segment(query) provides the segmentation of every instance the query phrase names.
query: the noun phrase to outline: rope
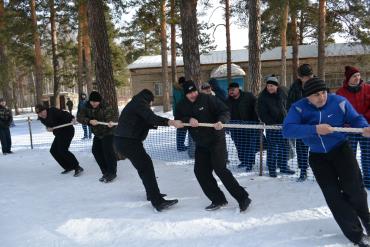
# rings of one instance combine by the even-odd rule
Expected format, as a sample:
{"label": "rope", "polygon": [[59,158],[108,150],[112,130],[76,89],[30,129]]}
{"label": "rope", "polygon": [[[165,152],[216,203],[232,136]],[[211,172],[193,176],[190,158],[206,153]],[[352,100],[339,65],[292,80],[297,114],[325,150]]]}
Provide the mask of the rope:
{"label": "rope", "polygon": [[75,124],[72,123],[68,123],[60,125],[53,127],[52,126],[52,130],[53,130],[65,127],[70,126]]}
{"label": "rope", "polygon": [[[260,124],[256,125],[250,124],[246,125],[240,124],[223,124],[224,128],[233,128],[252,129],[266,129],[281,130],[283,126],[279,125],[264,125]],[[332,130],[336,132],[356,133],[362,133],[364,129],[360,128],[351,128],[345,127],[347,128],[341,127],[332,127]],[[199,123],[199,126],[202,127],[213,127],[214,124],[208,123]],[[192,126],[188,123],[184,123],[184,126],[188,126],[190,127]]]}
{"label": "rope", "polygon": [[[231,128],[252,129],[260,129],[265,130],[263,129],[281,130],[283,126],[279,125],[274,125],[254,124],[223,124],[224,129],[225,128]],[[360,128],[356,128],[340,127],[332,127],[332,130],[336,132],[353,133],[362,133],[364,129]],[[63,124],[52,128],[53,130],[56,129],[65,127],[73,125],[73,123],[66,123],[68,124]],[[199,127],[213,127],[214,125],[215,124],[209,123],[199,123]],[[102,125],[108,125],[108,123],[106,122],[102,122],[98,121],[97,124]],[[185,127],[190,127],[192,126],[188,123],[183,123]],[[118,125],[118,123],[113,123],[114,126]]]}

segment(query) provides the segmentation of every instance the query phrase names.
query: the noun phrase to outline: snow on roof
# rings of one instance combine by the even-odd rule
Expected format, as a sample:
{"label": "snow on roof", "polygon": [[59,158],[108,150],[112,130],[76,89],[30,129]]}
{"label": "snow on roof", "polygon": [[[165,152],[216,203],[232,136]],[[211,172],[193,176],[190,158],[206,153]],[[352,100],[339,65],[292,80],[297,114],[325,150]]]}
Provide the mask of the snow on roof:
{"label": "snow on roof", "polygon": [[[366,46],[356,43],[338,43],[326,45],[326,57],[337,56],[344,56],[366,54],[370,54],[370,46]],[[149,68],[161,68],[161,55],[156,55],[154,56],[141,56],[127,67],[130,69]],[[211,64],[221,64],[226,63],[226,51],[211,51],[210,53],[201,55],[200,58],[200,62],[202,65]],[[317,57],[318,46],[317,44],[310,45],[299,45],[299,58],[313,58]],[[261,61],[276,60],[280,60],[281,56],[281,47],[277,47],[270,50],[267,50],[261,54]],[[248,62],[248,49],[242,49],[238,50],[232,50],[232,63],[244,62]],[[287,46],[287,59],[292,59],[292,46]],[[177,66],[183,66],[183,61],[182,57],[176,57],[176,62]],[[169,67],[171,64],[171,56],[168,56]]]}

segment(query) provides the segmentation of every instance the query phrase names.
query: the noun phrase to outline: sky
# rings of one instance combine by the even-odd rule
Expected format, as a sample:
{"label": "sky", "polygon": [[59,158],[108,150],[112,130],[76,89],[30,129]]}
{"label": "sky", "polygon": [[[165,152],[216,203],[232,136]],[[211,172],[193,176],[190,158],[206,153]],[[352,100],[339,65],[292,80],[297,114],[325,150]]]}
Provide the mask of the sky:
{"label": "sky", "polygon": [[[231,18],[230,24],[231,48],[233,50],[246,48],[244,47],[248,45],[248,28],[243,28],[236,24],[236,18]],[[225,24],[224,15],[224,10],[223,5],[219,4],[219,0],[210,0],[214,6],[212,9],[207,10],[205,17],[199,17],[199,21],[214,23],[216,27],[219,24]],[[212,30],[208,31],[212,36],[213,32],[214,34],[215,43],[217,46],[216,50],[226,50],[226,35],[225,26],[221,25],[217,27],[216,31]],[[232,1],[229,2],[232,3]]]}

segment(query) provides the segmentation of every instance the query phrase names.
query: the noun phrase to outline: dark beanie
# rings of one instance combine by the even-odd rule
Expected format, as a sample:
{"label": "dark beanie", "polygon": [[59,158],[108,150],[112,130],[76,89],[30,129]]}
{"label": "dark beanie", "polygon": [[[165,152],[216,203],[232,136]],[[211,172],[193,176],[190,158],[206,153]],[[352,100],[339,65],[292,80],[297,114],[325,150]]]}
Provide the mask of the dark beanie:
{"label": "dark beanie", "polygon": [[305,76],[309,76],[313,75],[313,71],[311,66],[308,64],[303,64],[298,67],[298,75],[301,77]]}
{"label": "dark beanie", "polygon": [[229,84],[228,89],[233,88],[239,88],[239,84],[235,82],[233,82]]}
{"label": "dark beanie", "polygon": [[92,91],[89,96],[89,101],[100,102],[102,101],[102,98],[99,92],[96,91]]}
{"label": "dark beanie", "polygon": [[303,89],[303,96],[306,97],[321,91],[327,91],[328,89],[324,81],[321,79],[317,77],[314,77],[305,82]]}
{"label": "dark beanie", "polygon": [[184,76],[182,76],[178,79],[178,83],[181,85],[186,82],[186,80]]}
{"label": "dark beanie", "polygon": [[35,112],[38,113],[39,113],[44,110],[48,108],[44,105],[42,104],[37,104],[35,107]]}
{"label": "dark beanie", "polygon": [[195,83],[191,80],[187,81],[183,84],[184,95],[185,94],[186,96],[187,94],[192,92],[197,91],[197,89]]}
{"label": "dark beanie", "polygon": [[346,82],[348,82],[352,75],[356,73],[360,72],[359,69],[356,68],[351,66],[345,66],[345,74]]}
{"label": "dark beanie", "polygon": [[266,78],[266,84],[271,84],[277,86],[279,86],[279,83],[277,78],[273,75]]}

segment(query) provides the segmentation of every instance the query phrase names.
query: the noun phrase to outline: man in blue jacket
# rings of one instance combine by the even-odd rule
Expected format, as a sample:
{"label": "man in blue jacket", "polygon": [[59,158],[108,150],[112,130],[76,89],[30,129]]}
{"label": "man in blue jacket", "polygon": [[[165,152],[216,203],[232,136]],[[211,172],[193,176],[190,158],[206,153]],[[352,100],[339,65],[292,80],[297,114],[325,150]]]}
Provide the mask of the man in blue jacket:
{"label": "man in blue jacket", "polygon": [[302,139],[305,144],[310,147],[309,160],[310,164],[315,177],[322,191],[328,205],[335,219],[345,236],[351,241],[359,246],[370,246],[370,240],[368,236],[363,234],[363,225],[367,233],[370,234],[370,215],[368,207],[366,189],[365,191],[360,169],[355,156],[347,140],[347,134],[333,131],[333,127],[339,127],[348,126],[359,128],[363,128],[363,135],[370,138],[370,128],[363,116],[359,115],[345,98],[337,95],[328,95],[326,85],[323,80],[316,78],[312,78],[305,83],[303,90],[303,98],[292,105],[284,121],[283,128],[283,135],[287,138],[295,138]]}

